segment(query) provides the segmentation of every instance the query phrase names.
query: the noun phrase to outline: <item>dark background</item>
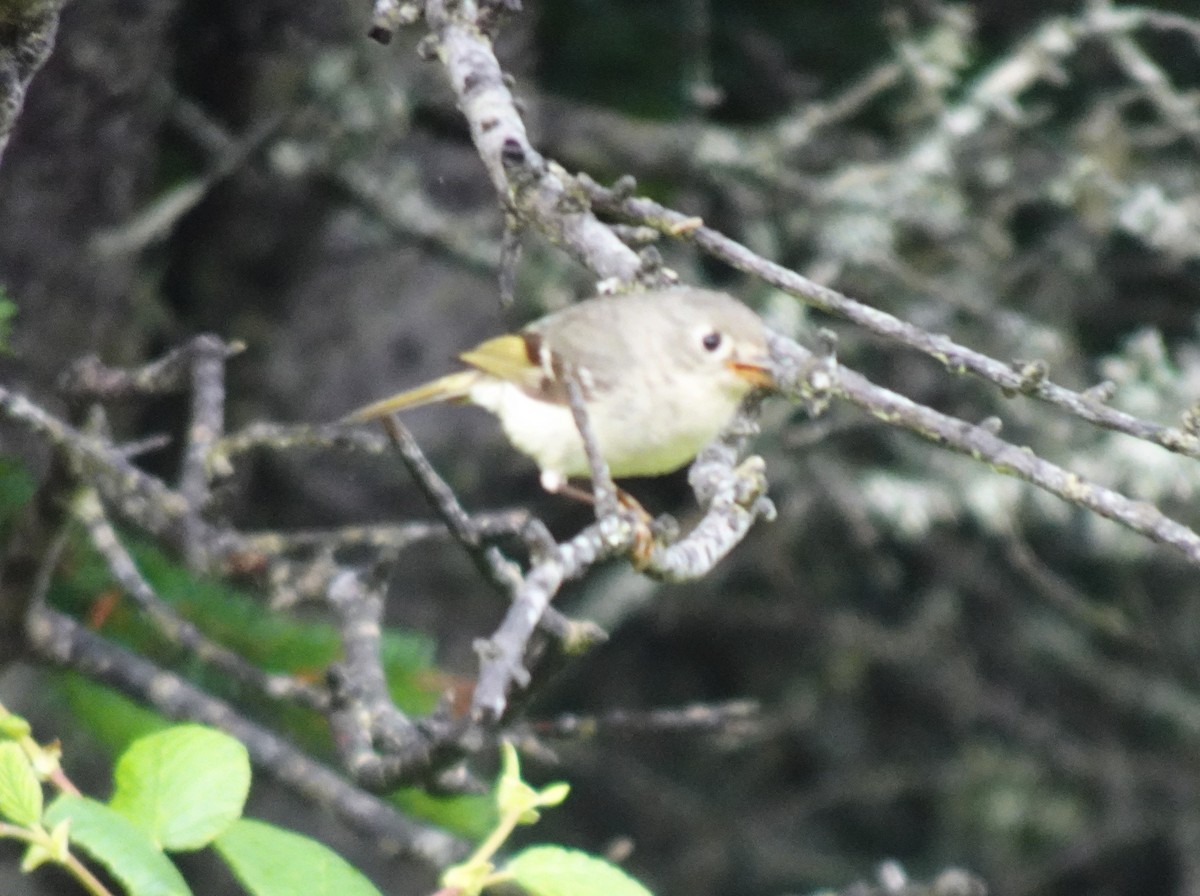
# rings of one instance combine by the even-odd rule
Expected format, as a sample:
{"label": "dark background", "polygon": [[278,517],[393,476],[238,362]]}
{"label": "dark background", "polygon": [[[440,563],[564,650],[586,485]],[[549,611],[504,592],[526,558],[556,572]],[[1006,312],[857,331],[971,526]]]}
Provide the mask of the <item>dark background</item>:
{"label": "dark background", "polygon": [[[1196,573],[1179,557],[1070,506],[841,406],[816,421],[787,406],[769,406],[760,441],[779,510],[703,582],[667,588],[609,568],[564,592],[561,608],[608,626],[612,641],[567,669],[530,713],[632,711],[745,698],[762,702],[761,725],[717,738],[635,731],[554,745],[560,764],[529,762],[531,778],[570,780],[573,795],[536,828],[532,837],[598,852],[628,842],[627,868],[658,894],[783,894],[846,886],[893,858],[919,878],[962,865],[1000,894],[1180,894],[1200,892],[1200,696]],[[534,1],[505,25],[497,53],[516,81],[535,146],[603,182],[631,172],[645,191],[819,281],[1002,359],[1046,359],[1055,380],[1076,389],[1113,378],[1119,407],[1169,423],[1200,398],[1199,148],[1194,107],[1167,113],[1134,84],[1110,42],[1088,37],[1019,97],[1019,114],[992,113],[966,138],[947,140],[947,171],[922,173],[916,154],[998,63],[1020,57],[1056,16],[1083,16],[1075,3],[932,3]],[[269,0],[75,0],[62,15],[58,48],[35,82],[0,172],[0,279],[20,310],[0,376],[54,408],[53,380],[68,362],[91,351],[113,364],[143,361],[201,331],[245,341],[249,349],[230,366],[229,423],[321,421],[448,368],[455,351],[591,290],[589,274],[529,233],[513,311],[501,312],[494,266],[502,216],[437,63],[418,59],[419,26],[384,48],[368,41],[365,5]],[[1001,414],[1010,440],[1196,525],[1196,465],[954,375],[935,363],[815,314],[684,247],[663,247],[684,281],[723,285],[802,340],[818,325],[838,331],[840,360],[917,400],[973,421]],[[216,511],[246,529],[426,517],[416,490],[390,462],[308,455],[244,463]],[[434,408],[411,415],[412,429],[470,508],[530,506],[562,537],[586,522],[586,510],[540,495],[532,466],[507,448],[486,414]],[[389,609],[393,623],[433,634],[449,671],[473,672],[472,644],[503,612],[466,560],[450,547],[413,553]],[[1132,34],[1177,91],[1200,89],[1199,41],[1163,26]],[[896,66],[895,84],[791,146],[786,128],[881,67]],[[433,875],[356,853],[355,839],[324,819],[316,825],[391,894],[431,892]],[[647,505],[688,519],[694,507],[682,475],[632,486]],[[28,711],[52,685],[39,668],[13,667],[0,680],[0,698]],[[185,409],[169,400],[117,414],[130,434],[177,429]],[[155,226],[133,226],[175,190],[202,185],[199,201]],[[8,428],[0,434],[36,473],[46,458]],[[70,715],[46,719],[46,735],[70,730]],[[263,805],[288,824],[302,811]],[[167,450],[144,462],[169,470]],[[1184,2],[1157,9],[1195,14]]]}

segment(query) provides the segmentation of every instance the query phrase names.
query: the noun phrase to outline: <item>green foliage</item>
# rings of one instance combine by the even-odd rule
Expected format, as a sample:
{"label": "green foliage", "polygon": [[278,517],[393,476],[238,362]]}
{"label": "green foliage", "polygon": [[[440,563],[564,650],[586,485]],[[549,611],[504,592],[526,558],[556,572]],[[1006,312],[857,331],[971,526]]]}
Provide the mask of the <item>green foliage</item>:
{"label": "green foliage", "polygon": [[72,714],[93,738],[100,742],[112,756],[118,755],[136,739],[169,727],[170,721],[113,689],[96,683],[75,672],[66,672],[56,676],[57,692],[64,699]]}
{"label": "green foliage", "polygon": [[[168,720],[116,691],[73,673],[64,673],[57,677],[57,690],[65,699],[70,710],[92,737],[96,738],[113,756],[120,754],[135,739],[171,726]],[[390,800],[407,814],[422,819],[472,840],[482,839],[495,823],[494,804],[489,796],[471,794],[444,796],[433,796],[421,788],[404,788],[391,795]]]}
{"label": "green foliage", "polygon": [[302,893],[306,896],[378,896],[379,892],[361,873],[334,852],[309,838],[257,821],[242,819],[235,823],[216,840],[215,847],[247,890],[257,896],[291,896]]}
{"label": "green foliage", "polygon": [[[340,657],[338,630],[326,623],[292,619],[264,611],[261,600],[243,590],[199,579],[152,545],[132,539],[131,551],[142,573],[168,603],[214,639],[226,644],[262,667],[283,673],[319,676],[330,662]],[[117,598],[100,625],[105,635],[168,662],[172,653],[132,604],[119,598],[110,574],[100,557],[80,542],[72,552],[50,594],[56,605],[79,616],[89,616],[100,595]],[[57,692],[86,730],[116,756],[135,739],[169,727],[170,721],[113,690],[70,672],[56,676]],[[406,712],[420,714],[432,709],[438,696],[433,640],[419,633],[388,630],[382,634],[381,653],[393,700]],[[392,799],[407,812],[475,840],[485,835],[495,821],[491,800],[485,796],[471,795],[436,797],[416,788],[398,791]],[[0,455],[0,542],[9,535],[16,516],[35,494],[37,482],[17,459]],[[294,740],[319,753],[330,751],[324,725],[310,712],[264,704],[256,708],[275,718]],[[245,699],[228,682],[199,669],[189,670],[209,691]]]}
{"label": "green foliage", "polygon": [[29,873],[48,861],[63,866],[91,893],[100,896],[111,893],[71,851],[76,848],[103,866],[130,896],[188,896],[190,889],[168,854],[213,845],[251,896],[280,896],[297,893],[379,896],[369,881],[337,855],[310,838],[241,817],[250,783],[250,765],[244,746],[226,734],[198,725],[181,725],[140,738],[119,759],[116,771],[116,792],[108,804],[65,791],[43,812],[43,781],[65,786],[56,748],[40,747],[0,706],[0,731],[14,736],[0,741],[0,816],[10,824],[0,824],[0,835],[28,843],[22,869]]}
{"label": "green foliage", "polygon": [[63,795],[54,801],[46,815],[46,823],[53,825],[69,821],[70,841],[98,862],[132,894],[139,896],[183,896],[192,892],[173,863],[149,837],[126,817],[109,806],[85,797]]}
{"label": "green foliage", "polygon": [[[260,600],[242,590],[198,578],[152,546],[134,541],[131,550],[141,571],[162,598],[212,638],[232,648],[260,667],[283,673],[318,676],[341,654],[338,631],[328,623],[293,619],[265,611]],[[165,727],[169,722],[118,693],[74,675],[61,676],[62,692],[73,712],[114,754],[127,747],[133,738]],[[405,711],[417,715],[431,710],[437,698],[433,640],[421,634],[387,629],[382,636],[381,653],[392,699]],[[406,789],[394,795],[395,802],[409,813],[471,838],[482,837],[495,821],[491,802],[486,796],[431,796],[419,789]],[[97,597],[112,591],[114,583],[100,558],[89,552],[77,557],[67,578],[52,589],[54,602],[78,616],[88,615]],[[103,622],[103,633],[165,662],[171,658],[158,635],[132,604],[119,600]],[[331,755],[324,722],[308,711],[264,703],[254,708],[284,728],[295,742],[319,754]],[[222,678],[199,667],[188,672],[210,692],[247,701]]]}
{"label": "green foliage", "polygon": [[[203,629],[205,633],[262,667],[273,671],[318,674],[341,653],[338,630],[329,623],[297,620],[278,613],[264,612],[261,599],[243,590],[196,576],[156,547],[136,539],[128,539],[130,550],[143,576],[166,602]],[[382,649],[395,699],[408,712],[429,711],[437,699],[421,682],[432,666],[434,650],[432,641],[423,635],[391,631],[385,634]],[[77,572],[74,583],[81,586],[69,598],[77,609],[113,584],[99,557]],[[123,608],[109,622],[113,634],[151,638],[149,626],[131,605]]]}
{"label": "green foliage", "polygon": [[[167,602],[215,639],[243,652],[251,661],[280,672],[318,675],[341,653],[337,630],[326,623],[294,620],[264,611],[260,600],[242,590],[199,579],[155,547],[133,540],[131,550],[141,571]],[[168,650],[132,604],[118,597],[112,578],[101,558],[80,541],[70,553],[51,595],[55,604],[80,616],[90,615],[99,595],[118,598],[101,624],[104,635],[169,660]],[[55,676],[56,691],[89,734],[116,756],[134,741],[168,728],[170,721],[115,691],[69,671]],[[437,698],[433,642],[423,635],[391,630],[384,632],[381,651],[393,699],[407,712],[422,713],[431,709]],[[406,812],[473,839],[482,839],[495,824],[494,804],[487,795],[432,796],[416,787],[394,793],[392,800]],[[36,492],[36,481],[18,460],[0,455],[0,538],[7,536],[17,515]],[[263,706],[261,711],[278,715],[293,738],[320,752],[329,748],[324,725],[308,712]],[[133,802],[149,799],[170,804],[208,806],[179,795],[157,794],[153,788],[133,790],[121,786],[123,772],[119,771],[116,805],[134,818]],[[168,849],[190,848],[172,830],[143,829]],[[29,783],[10,769],[0,785],[29,789]],[[211,676],[203,684],[218,694],[230,684]],[[148,766],[125,759],[119,769],[139,772]],[[0,716],[0,723],[14,725],[21,721],[17,716]],[[192,670],[193,678],[204,678],[203,670]],[[212,749],[210,745],[197,748],[202,756]],[[0,758],[24,768],[22,760]]]}
{"label": "green foliage", "polygon": [[8,296],[2,284],[0,284],[0,355],[13,353],[9,343],[12,331],[12,319],[16,316],[17,306]]}
{"label": "green foliage", "polygon": [[505,873],[524,890],[532,896],[651,896],[650,891],[619,868],[608,862],[585,853],[553,845],[539,845],[525,849],[506,864]]}
{"label": "green foliage", "polygon": [[391,801],[407,814],[424,820],[455,833],[469,840],[481,840],[495,826],[496,818],[494,803],[488,794],[433,795],[418,787],[404,788],[391,795]]}
{"label": "green foliage", "polygon": [[444,889],[459,896],[477,896],[489,888],[514,883],[533,896],[649,896],[649,891],[611,863],[584,853],[551,845],[530,847],[497,871],[493,858],[517,826],[533,824],[540,819],[540,810],[560,805],[569,793],[569,784],[557,782],[537,790],[522,779],[516,749],[506,742],[502,748],[502,770],[494,792],[498,820],[493,830],[467,860],[446,870],[441,878]]}
{"label": "green foliage", "polygon": [[36,481],[22,463],[15,458],[0,454],[0,541],[6,540],[10,533],[17,514],[32,498],[36,490]]}
{"label": "green foliage", "polygon": [[24,752],[15,741],[0,742],[0,815],[19,825],[26,826],[34,824],[42,816],[43,803],[41,786]]}
{"label": "green foliage", "polygon": [[[200,579],[153,545],[131,537],[127,542],[139,569],[161,598],[210,637],[234,650],[259,667],[281,673],[320,676],[329,664],[340,657],[341,647],[338,630],[329,623],[291,618],[264,610],[261,599],[243,590],[219,582]],[[416,714],[430,711],[436,703],[437,693],[427,683],[433,679],[434,644],[423,634],[389,630],[384,633],[381,651],[392,697],[402,710]],[[115,584],[101,558],[90,551],[76,558],[68,578],[56,584],[51,593],[56,604],[78,615],[87,615],[98,596],[110,591]],[[105,634],[127,643],[145,654],[166,657],[168,651],[149,622],[131,603],[119,601],[104,622]],[[203,681],[205,686],[220,693],[223,681]]]}
{"label": "green foliage", "polygon": [[119,759],[115,774],[115,790],[110,806],[147,833],[160,848],[172,850],[190,850],[204,847],[241,815],[250,785],[250,765],[248,753],[241,743],[222,733],[199,725],[184,725],[140,738]]}

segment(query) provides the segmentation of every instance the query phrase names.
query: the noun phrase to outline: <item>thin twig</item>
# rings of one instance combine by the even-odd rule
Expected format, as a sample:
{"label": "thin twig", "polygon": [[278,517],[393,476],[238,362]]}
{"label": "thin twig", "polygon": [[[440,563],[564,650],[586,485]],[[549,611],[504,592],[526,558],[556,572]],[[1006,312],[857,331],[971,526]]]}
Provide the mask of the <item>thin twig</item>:
{"label": "thin twig", "polygon": [[[907,429],[937,444],[987,463],[997,472],[1024,480],[1069,502],[1093,511],[1157,542],[1177,548],[1194,564],[1200,565],[1200,535],[1164,514],[1151,504],[1124,496],[1038,457],[1029,449],[1016,446],[998,437],[991,429],[948,416],[874,384],[856,372],[840,367],[831,386],[831,393],[865,409],[889,424]],[[794,341],[772,333],[771,348],[777,379],[786,395],[797,372],[812,364],[812,354]]]}
{"label": "thin twig", "polygon": [[112,645],[68,617],[45,607],[36,607],[29,617],[28,627],[32,647],[42,660],[72,669],[150,703],[166,717],[204,722],[227,732],[245,744],[257,766],[295,791],[330,809],[357,830],[373,838],[383,853],[415,856],[437,867],[444,867],[467,853],[465,843],[439,829],[412,822],[388,803],[362,792],[279,736],[247,720],[230,705],[207,694],[191,684],[136,655]]}
{"label": "thin twig", "polygon": [[378,793],[393,790],[398,786],[425,780],[462,756],[465,751],[456,741],[466,726],[448,719],[427,720],[419,727],[392,701],[382,663],[381,642],[385,582],[367,582],[361,573],[345,570],[329,587],[329,604],[339,618],[344,657],[342,661],[330,670],[329,676],[335,702],[329,719],[343,764],[358,783]]}
{"label": "thin twig", "polygon": [[559,363],[557,373],[564,385],[569,408],[583,445],[591,476],[591,486],[597,520],[610,520],[620,517],[617,490],[599,444],[588,412],[583,390],[580,385],[577,371],[568,369],[567,365]]}
{"label": "thin twig", "polygon": [[79,489],[72,504],[73,515],[87,529],[90,544],[100,553],[113,577],[135,603],[155,629],[170,642],[187,650],[190,655],[223,671],[239,681],[275,699],[287,700],[319,712],[325,712],[329,705],[328,692],[290,676],[265,673],[234,652],[210,639],[197,627],[164,602],[141,574],[134,559],[125,548],[106,516],[97,491],[85,485]]}
{"label": "thin twig", "polygon": [[523,222],[542,232],[552,242],[583,262],[600,277],[632,282],[638,273],[641,259],[592,214],[570,176],[558,166],[542,157],[530,143],[524,125],[492,47],[477,18],[478,8],[475,3],[454,3],[443,0],[427,0],[424,14],[460,109],[469,124],[475,146],[498,195]]}

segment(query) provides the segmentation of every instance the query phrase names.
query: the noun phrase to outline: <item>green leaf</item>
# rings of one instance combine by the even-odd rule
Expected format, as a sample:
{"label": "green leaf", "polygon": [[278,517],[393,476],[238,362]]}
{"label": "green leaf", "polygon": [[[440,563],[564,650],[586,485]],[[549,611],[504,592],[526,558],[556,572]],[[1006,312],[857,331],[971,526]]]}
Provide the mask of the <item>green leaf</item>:
{"label": "green leaf", "polygon": [[[133,535],[123,538],[142,573],[162,598],[209,636],[265,670],[320,679],[328,665],[341,657],[341,637],[335,625],[311,620],[300,621],[284,615],[266,612],[259,597],[219,582],[200,579],[161,550]],[[427,635],[388,629],[382,634],[381,654],[393,698],[403,711],[419,715],[433,710],[444,689],[433,666],[436,645]],[[52,603],[75,614],[86,614],[99,594],[115,587],[104,560],[87,548],[81,550],[69,577],[59,577],[51,591]],[[162,650],[162,638],[129,601],[121,601],[103,624],[106,634],[147,654]],[[271,710],[287,717],[302,732],[324,728],[324,720],[311,713],[281,713],[274,705]],[[201,683],[217,695],[234,693],[223,675],[210,673]]]}
{"label": "green leaf", "polygon": [[18,310],[16,305],[8,298],[4,287],[0,284],[0,354],[8,355],[14,353],[9,343],[11,332],[11,322]]}
{"label": "green leaf", "polygon": [[0,454],[0,541],[6,541],[20,511],[34,495],[37,487],[37,481],[31,474],[23,462],[14,457]]}
{"label": "green leaf", "polygon": [[213,844],[251,896],[380,896],[379,892],[367,878],[342,858],[320,843],[302,835],[257,820],[241,819],[232,824]]}
{"label": "green leaf", "polygon": [[17,824],[27,827],[37,824],[41,819],[43,804],[42,788],[23,749],[13,741],[0,742],[0,815]]}
{"label": "green leaf", "polygon": [[[265,612],[259,597],[219,582],[201,579],[159,549],[139,539],[126,540],[140,568],[159,594],[210,636],[266,670],[320,675],[329,664],[341,657],[341,641],[337,627],[324,622],[300,621],[282,614]],[[387,630],[382,635],[381,654],[394,697],[405,712],[428,712],[437,704],[441,690],[427,681],[435,653],[434,641],[426,635]]]}
{"label": "green leaf", "polygon": [[199,725],[181,725],[138,739],[119,759],[115,773],[115,792],[110,805],[144,831],[164,849],[179,850],[197,849],[208,844],[240,816],[248,793],[251,773],[247,751],[241,743],[224,733]]}
{"label": "green leaf", "polygon": [[31,843],[26,850],[19,867],[22,873],[29,873],[35,870],[45,863],[54,860],[51,850],[47,845],[40,843]]}
{"label": "green leaf", "polygon": [[450,796],[434,796],[419,788],[406,788],[391,795],[390,800],[408,814],[415,816],[447,829],[471,841],[482,841],[494,827],[498,818],[494,801],[490,794],[462,794]]}
{"label": "green leaf", "polygon": [[570,785],[565,782],[555,782],[540,789],[537,794],[538,807],[549,808],[558,806],[565,800],[569,793],[570,789]]}
{"label": "green leaf", "polygon": [[512,859],[503,871],[532,896],[651,896],[650,891],[615,865],[585,853],[552,845],[528,847]]}
{"label": "green leaf", "polygon": [[538,792],[521,778],[518,754],[514,746],[506,741],[501,744],[501,772],[497,780],[495,791],[497,807],[502,815],[516,814],[522,824],[533,824],[540,817],[536,811]]}
{"label": "green leaf", "polygon": [[58,824],[70,818],[70,840],[106,868],[122,885],[129,896],[190,896],[190,890],[177,869],[144,833],[122,816],[108,807],[89,798],[63,795],[52,803],[46,814],[47,824]]}
{"label": "green leaf", "polygon": [[0,710],[0,737],[8,739],[17,740],[31,735],[32,730],[27,720],[20,716]]}
{"label": "green leaf", "polygon": [[74,716],[82,721],[92,735],[115,757],[129,747],[135,739],[170,728],[172,724],[162,716],[136,703],[116,690],[89,680],[74,671],[55,675],[57,687]]}
{"label": "green leaf", "polygon": [[28,873],[48,862],[66,864],[70,858],[70,819],[62,819],[50,830],[48,838],[30,844],[23,857],[20,867],[22,872]]}

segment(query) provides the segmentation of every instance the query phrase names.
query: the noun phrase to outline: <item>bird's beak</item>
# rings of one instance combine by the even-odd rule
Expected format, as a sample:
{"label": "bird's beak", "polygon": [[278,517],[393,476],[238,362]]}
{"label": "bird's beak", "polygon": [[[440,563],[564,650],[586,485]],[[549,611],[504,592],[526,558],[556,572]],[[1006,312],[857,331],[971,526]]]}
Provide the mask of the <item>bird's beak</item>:
{"label": "bird's beak", "polygon": [[756,388],[774,388],[776,384],[775,377],[771,371],[769,358],[764,357],[747,360],[734,357],[726,362],[730,370]]}

